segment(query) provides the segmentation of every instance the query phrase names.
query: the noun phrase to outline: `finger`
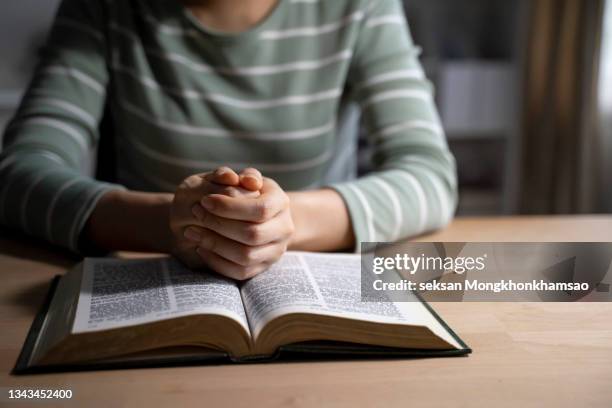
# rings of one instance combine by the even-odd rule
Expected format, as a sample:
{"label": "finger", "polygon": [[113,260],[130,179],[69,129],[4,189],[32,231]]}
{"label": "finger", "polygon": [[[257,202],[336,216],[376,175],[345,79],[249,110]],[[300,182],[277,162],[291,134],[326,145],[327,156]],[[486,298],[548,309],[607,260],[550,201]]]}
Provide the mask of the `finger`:
{"label": "finger", "polygon": [[218,168],[214,171],[205,175],[205,180],[215,183],[225,185],[238,186],[240,183],[240,179],[237,173],[229,167],[224,166]]}
{"label": "finger", "polygon": [[210,182],[207,189],[207,194],[219,194],[226,195],[232,197],[237,197],[256,198],[260,196],[260,191],[255,191],[249,190],[240,186],[235,186],[221,185],[216,183]]}
{"label": "finger", "polygon": [[237,242],[232,241],[213,232],[196,226],[190,226],[185,228],[183,234],[184,238],[196,244],[200,247],[208,251],[213,252],[222,257],[230,261],[237,263],[240,258],[238,254],[242,250],[239,246],[244,245]]}
{"label": "finger", "polygon": [[272,180],[268,178],[264,178],[260,198],[250,199],[237,198],[214,194],[203,197],[200,201],[201,205],[211,213],[224,218],[246,221],[257,222],[265,222],[275,216],[289,205],[288,197],[278,185]]}
{"label": "finger", "polygon": [[250,267],[244,267],[229,261],[210,251],[208,251],[202,248],[198,248],[196,251],[206,265],[217,273],[236,280],[246,280],[260,273],[269,268],[269,264],[265,263]]}
{"label": "finger", "polygon": [[260,196],[260,192],[247,190],[239,186],[233,186],[221,185],[211,182],[207,182],[204,175],[196,175],[188,178],[183,182],[175,194],[175,201],[183,204],[179,205],[173,205],[172,210],[172,221],[175,226],[185,226],[196,223],[203,218],[204,209],[198,204],[202,197],[208,194],[220,194],[233,197],[256,198]]}
{"label": "finger", "polygon": [[197,209],[194,208],[194,213],[201,226],[228,238],[250,246],[256,246],[263,245],[288,238],[293,233],[293,224],[286,222],[285,218],[278,215],[265,223],[257,223],[228,219],[217,216],[206,211],[200,206],[196,205]]}
{"label": "finger", "polygon": [[261,173],[257,169],[253,168],[245,168],[240,174],[240,184],[245,188],[252,191],[258,191],[262,188],[263,184],[263,178]]}
{"label": "finger", "polygon": [[[198,174],[187,177],[179,186],[175,192],[172,218],[176,224],[183,225],[193,223],[192,206],[200,201],[203,196],[210,194],[221,194],[236,197],[242,196],[255,198],[259,196],[260,192],[254,192],[243,188],[239,186],[230,186],[215,183],[207,180],[207,177],[211,177],[213,173]],[[237,179],[239,176],[230,169],[228,169]]]}
{"label": "finger", "polygon": [[208,251],[213,252],[227,260],[242,266],[251,266],[256,265],[270,259],[275,259],[283,253],[281,244],[272,244],[260,246],[250,246],[231,240],[212,231],[193,226],[189,226],[184,231],[185,238],[198,244],[198,246]]}

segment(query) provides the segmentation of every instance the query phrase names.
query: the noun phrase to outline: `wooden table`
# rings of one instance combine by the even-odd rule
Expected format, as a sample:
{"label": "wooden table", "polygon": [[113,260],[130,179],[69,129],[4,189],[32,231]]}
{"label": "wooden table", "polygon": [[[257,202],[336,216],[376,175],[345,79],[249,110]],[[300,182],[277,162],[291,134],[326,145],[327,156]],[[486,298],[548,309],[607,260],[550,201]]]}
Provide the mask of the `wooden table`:
{"label": "wooden table", "polygon": [[[210,406],[252,407],[257,406],[490,406],[524,407],[559,406],[577,407],[590,406],[612,407],[612,304],[606,303],[442,303],[433,305],[442,316],[475,351],[470,357],[395,361],[323,362],[149,369],[45,375],[18,377],[10,373],[34,315],[53,275],[63,272],[76,261],[49,247],[20,238],[8,237],[0,238],[0,388],[4,394],[0,399],[0,406],[25,406],[5,402],[6,388],[68,388],[73,390],[74,399],[65,405],[86,406]],[[488,218],[458,219],[449,229],[420,239],[458,241],[612,241],[612,217],[520,218]],[[34,406],[52,406],[51,402]]]}

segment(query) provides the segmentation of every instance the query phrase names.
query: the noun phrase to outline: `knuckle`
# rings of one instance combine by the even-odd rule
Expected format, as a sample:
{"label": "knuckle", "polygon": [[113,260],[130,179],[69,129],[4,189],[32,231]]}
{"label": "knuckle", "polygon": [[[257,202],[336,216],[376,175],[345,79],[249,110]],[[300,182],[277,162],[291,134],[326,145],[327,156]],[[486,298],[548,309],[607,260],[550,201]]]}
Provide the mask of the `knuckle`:
{"label": "knuckle", "polygon": [[261,196],[261,195],[260,191],[246,191],[242,193],[243,196],[247,198],[257,198]]}
{"label": "knuckle", "polygon": [[201,180],[201,177],[197,175],[191,175],[183,180],[180,185],[179,188],[180,188],[184,190],[191,189],[196,187],[200,184]]}
{"label": "knuckle", "polygon": [[272,203],[268,200],[261,200],[257,205],[256,207],[255,214],[257,218],[259,221],[263,221],[267,220],[272,216],[273,208]]}
{"label": "knuckle", "polygon": [[253,263],[257,261],[257,254],[254,248],[244,245],[240,247],[239,254],[240,261],[241,265],[246,266],[252,265]]}
{"label": "knuckle", "polygon": [[291,219],[289,223],[287,223],[286,238],[292,237],[295,232],[295,226]]}
{"label": "knuckle", "polygon": [[219,219],[213,214],[207,211],[203,211],[202,213],[202,217],[200,220],[202,226],[208,229],[210,229],[214,231],[217,230],[220,223]]}
{"label": "knuckle", "polygon": [[184,179],[177,187],[175,192],[175,196],[173,202],[183,204],[187,201],[190,201],[197,189],[201,187],[202,181],[201,176],[197,175],[193,175]]}
{"label": "knuckle", "polygon": [[254,245],[259,244],[263,241],[263,232],[261,226],[256,224],[251,224],[246,227],[245,232],[246,241],[250,244]]}
{"label": "knuckle", "polygon": [[209,197],[209,210],[211,211],[215,211],[226,212],[230,209],[229,204],[221,197],[210,196],[212,197]]}

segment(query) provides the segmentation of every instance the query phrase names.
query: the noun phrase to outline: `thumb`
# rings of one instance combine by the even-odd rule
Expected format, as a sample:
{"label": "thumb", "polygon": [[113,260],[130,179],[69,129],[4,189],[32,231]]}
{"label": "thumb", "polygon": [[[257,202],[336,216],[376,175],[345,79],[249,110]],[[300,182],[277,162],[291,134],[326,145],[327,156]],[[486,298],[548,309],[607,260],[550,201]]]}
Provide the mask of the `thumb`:
{"label": "thumb", "polygon": [[223,185],[236,186],[240,185],[240,179],[237,173],[229,167],[224,166],[218,168],[214,171],[206,174],[205,179],[210,182]]}

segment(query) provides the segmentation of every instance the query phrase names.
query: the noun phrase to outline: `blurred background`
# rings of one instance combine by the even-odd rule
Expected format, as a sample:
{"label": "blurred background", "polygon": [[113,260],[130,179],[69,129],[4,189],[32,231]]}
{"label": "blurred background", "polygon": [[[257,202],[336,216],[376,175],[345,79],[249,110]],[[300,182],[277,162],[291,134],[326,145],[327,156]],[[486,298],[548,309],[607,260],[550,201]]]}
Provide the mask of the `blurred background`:
{"label": "blurred background", "polygon": [[[405,9],[415,42],[422,47],[422,62],[437,91],[436,97],[451,148],[457,158],[460,184],[459,215],[605,213],[612,212],[612,0],[405,0]],[[0,11],[0,134],[18,103],[35,65],[38,51],[45,37],[59,0],[21,0],[1,2]],[[360,172],[368,172],[368,145],[363,140],[360,144]]]}

